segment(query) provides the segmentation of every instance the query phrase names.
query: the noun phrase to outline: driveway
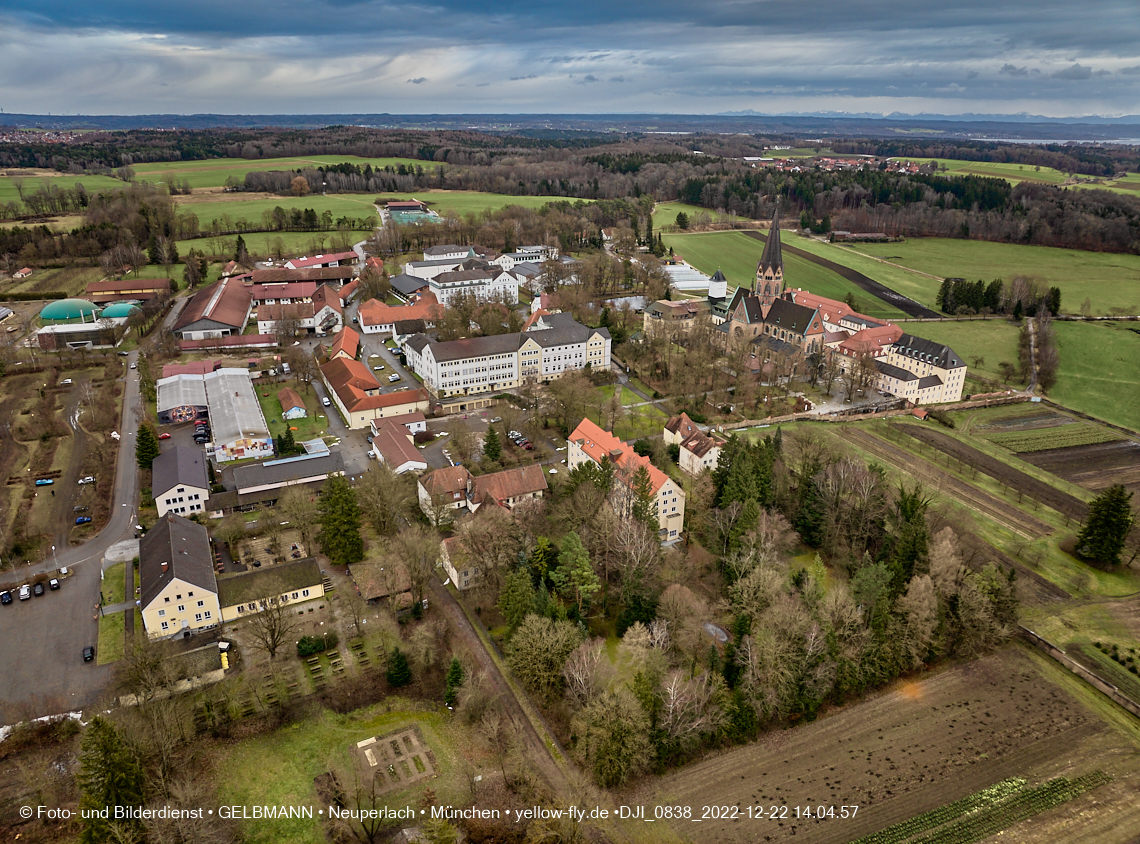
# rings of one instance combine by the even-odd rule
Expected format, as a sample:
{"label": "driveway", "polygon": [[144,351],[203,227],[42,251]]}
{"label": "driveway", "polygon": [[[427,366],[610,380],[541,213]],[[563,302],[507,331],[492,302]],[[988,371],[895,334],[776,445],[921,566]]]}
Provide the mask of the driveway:
{"label": "driveway", "polygon": [[[134,450],[139,421],[138,370],[126,370],[123,418],[119,430],[122,436],[117,462],[111,514],[106,528],[82,546],[57,547],[54,560],[50,548],[45,559],[2,575],[3,583],[21,582],[64,566],[72,572],[57,592],[48,591],[44,596],[0,608],[0,678],[0,723],[11,723],[21,718],[89,708],[96,704],[111,675],[110,667],[81,662],[82,647],[97,644],[97,611],[103,550],[117,541],[133,537],[138,493]],[[137,353],[131,352],[130,361],[137,361]]]}

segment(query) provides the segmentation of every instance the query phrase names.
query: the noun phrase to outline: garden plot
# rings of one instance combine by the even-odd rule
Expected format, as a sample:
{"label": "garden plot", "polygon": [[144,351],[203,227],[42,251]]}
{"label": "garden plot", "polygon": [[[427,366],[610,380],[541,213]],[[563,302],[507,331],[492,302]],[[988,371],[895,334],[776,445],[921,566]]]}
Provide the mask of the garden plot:
{"label": "garden plot", "polygon": [[1140,443],[1130,440],[1121,440],[1113,442],[1037,451],[1024,455],[1023,460],[1073,483],[1098,493],[1110,485],[1120,484],[1133,491],[1140,492]]}
{"label": "garden plot", "polygon": [[370,776],[374,777],[380,791],[385,792],[404,788],[417,781],[435,776],[435,766],[432,752],[424,742],[418,728],[412,727],[379,737],[371,737],[356,744],[356,760],[366,778]]}

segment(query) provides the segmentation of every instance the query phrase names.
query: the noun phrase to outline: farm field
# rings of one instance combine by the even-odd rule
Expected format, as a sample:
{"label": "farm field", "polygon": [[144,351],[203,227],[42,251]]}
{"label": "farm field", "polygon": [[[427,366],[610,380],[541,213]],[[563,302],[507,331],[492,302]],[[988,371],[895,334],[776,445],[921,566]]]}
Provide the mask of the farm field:
{"label": "farm field", "polygon": [[[85,290],[88,283],[102,279],[105,274],[97,267],[66,267],[36,270],[31,277],[17,281],[5,281],[2,288],[4,293],[37,293],[53,291],[62,291],[71,296],[79,295]],[[142,274],[144,278],[157,276]],[[159,276],[165,277],[165,273],[160,271]]]}
{"label": "farm field", "polygon": [[319,215],[328,210],[336,219],[345,216],[352,218],[370,218],[379,226],[380,220],[371,196],[362,194],[311,195],[303,197],[280,197],[262,193],[217,193],[175,198],[179,211],[196,215],[202,228],[206,229],[214,219],[220,220],[227,216],[233,220],[243,219],[259,226],[263,221],[263,214],[279,206],[287,211],[294,209],[302,210],[311,208]]}
{"label": "farm field", "polygon": [[230,176],[241,180],[248,171],[263,171],[296,170],[342,163],[353,163],[362,167],[369,163],[374,169],[381,169],[387,166],[396,167],[400,165],[433,168],[438,163],[399,158],[365,158],[349,155],[328,155],[322,156],[257,159],[215,159],[188,161],[148,163],[133,165],[137,181],[168,182],[173,179],[188,181],[193,188],[223,187]]}
{"label": "farm field", "polygon": [[[285,258],[336,251],[332,243],[340,233],[336,231],[291,232],[291,231],[275,232],[250,232],[241,235],[251,256],[257,260],[267,259],[274,256],[279,240],[282,254]],[[208,255],[232,257],[236,248],[237,235],[219,235],[210,237],[177,241],[178,253],[184,257],[191,248],[201,251]],[[372,232],[364,230],[348,232],[350,244],[366,239]],[[183,264],[171,270],[180,282]]]}
{"label": "farm field", "polygon": [[1140,334],[1135,330],[1139,323],[1083,322],[1058,322],[1054,323],[1060,354],[1060,366],[1057,384],[1050,392],[1050,397],[1061,404],[1081,410],[1102,419],[1134,430],[1140,427]]}
{"label": "farm field", "polygon": [[933,159],[913,158],[917,162],[935,162],[946,167],[948,175],[973,175],[1002,178],[1015,185],[1021,182],[1060,185],[1081,189],[1098,189],[1130,194],[1140,189],[1140,180],[1135,173],[1130,173],[1119,179],[1108,178],[1077,174],[1074,181],[1070,181],[1071,174],[1048,167],[1037,168],[1033,165],[1001,162],[986,162],[937,158]]}
{"label": "farm field", "polygon": [[[732,286],[748,286],[755,275],[756,266],[763,253],[764,243],[741,232],[716,232],[689,234],[670,234],[662,236],[664,245],[672,248],[690,264],[710,276],[720,268]],[[788,287],[803,288],[815,294],[842,301],[849,293],[855,295],[865,305],[867,315],[893,319],[905,318],[904,313],[888,303],[872,297],[852,283],[829,270],[800,257],[784,253],[785,283]]]}
{"label": "farm field", "polygon": [[[910,334],[950,346],[968,365],[968,375],[973,374],[994,380],[1000,380],[999,363],[1006,362],[1018,366],[1018,327],[1005,320],[983,320],[963,321],[948,320],[939,322],[910,322],[902,324],[903,329]],[[975,363],[976,358],[984,359],[979,363]],[[1024,380],[1015,385],[1024,386]]]}
{"label": "farm field", "polygon": [[691,222],[700,214],[707,214],[714,223],[742,222],[751,220],[743,217],[735,216],[698,206],[676,201],[656,203],[652,214],[655,229],[660,230],[669,227],[675,227],[677,214],[682,212],[688,215]]}
{"label": "farm field", "polygon": [[479,214],[488,211],[496,211],[510,205],[515,205],[527,208],[540,208],[552,202],[568,201],[572,204],[580,202],[589,203],[594,200],[545,196],[520,196],[471,191],[425,190],[413,194],[385,195],[370,198],[381,202],[411,199],[413,195],[442,216],[451,211],[461,216],[471,213]]}
{"label": "farm field", "polygon": [[940,285],[940,280],[874,258],[856,251],[848,246],[823,242],[813,237],[796,236],[785,240],[786,245],[808,252],[859,272],[891,289],[932,309],[937,309],[936,300]]}
{"label": "farm field", "polygon": [[1024,455],[1023,460],[1070,482],[1096,493],[1111,485],[1120,484],[1140,494],[1140,444],[1133,440],[1122,440],[1114,442],[1037,451]]}
{"label": "farm field", "polygon": [[675,830],[697,842],[809,841],[813,844],[842,844],[959,800],[1012,777],[1022,777],[1033,787],[1060,775],[1071,779],[1103,771],[1115,779],[1010,831],[1010,840],[1025,841],[1029,829],[1034,841],[1128,842],[1140,822],[1140,804],[1131,798],[1131,780],[1140,770],[1135,727],[1127,732],[1089,707],[1093,693],[1056,684],[1057,673],[1039,656],[1015,645],[987,657],[900,682],[876,697],[832,712],[814,723],[768,734],[752,746],[731,750],[646,785],[638,797],[646,805],[755,807],[859,805],[854,819],[705,820],[699,825],[674,821]]}
{"label": "farm field", "polygon": [[1050,247],[939,238],[913,238],[901,243],[865,244],[849,247],[853,250],[940,277],[960,277],[972,280],[1009,279],[1018,275],[1039,277],[1047,286],[1058,286],[1062,291],[1062,312],[1077,313],[1086,296],[1091,300],[1092,315],[1111,315],[1115,312],[1132,314],[1140,311],[1140,284],[1140,256],[1091,252]]}

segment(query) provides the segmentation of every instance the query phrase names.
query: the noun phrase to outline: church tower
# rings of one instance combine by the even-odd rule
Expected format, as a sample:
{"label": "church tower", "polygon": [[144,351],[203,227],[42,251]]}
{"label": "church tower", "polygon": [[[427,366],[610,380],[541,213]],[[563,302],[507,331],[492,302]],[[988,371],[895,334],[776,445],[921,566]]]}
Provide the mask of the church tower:
{"label": "church tower", "polygon": [[772,302],[781,297],[783,290],[783,266],[779,224],[779,209],[777,205],[762,256],[758,264],[753,290],[756,296],[760,298],[762,307],[765,313]]}

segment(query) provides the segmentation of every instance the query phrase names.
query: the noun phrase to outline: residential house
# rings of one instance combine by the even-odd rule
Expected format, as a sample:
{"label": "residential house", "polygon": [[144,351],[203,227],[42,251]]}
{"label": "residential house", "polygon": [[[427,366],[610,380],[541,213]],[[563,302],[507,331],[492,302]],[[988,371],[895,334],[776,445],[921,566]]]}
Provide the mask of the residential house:
{"label": "residential house", "polygon": [[[707,300],[693,299],[687,299],[678,301],[662,300],[653,302],[643,310],[643,330],[647,338],[663,333],[672,337],[684,336],[689,334],[695,326],[702,324],[702,316],[710,313],[710,305]],[[711,319],[704,322],[711,325]]]}
{"label": "residential house", "polygon": [[727,440],[715,434],[707,434],[698,430],[692,433],[681,442],[679,448],[679,464],[682,470],[691,475],[698,475],[706,469],[715,470],[718,464],[721,450]]}
{"label": "residential house", "polygon": [[177,446],[164,451],[152,461],[152,494],[160,517],[170,512],[185,516],[206,512],[205,504],[209,499],[209,486],[205,455],[202,449]]}
{"label": "residential house", "polygon": [[437,526],[449,523],[458,515],[455,511],[464,510],[468,507],[468,493],[473,479],[469,471],[463,465],[437,469],[420,477],[417,482],[417,495],[420,507],[429,520]]}
{"label": "residential house", "polygon": [[389,278],[393,293],[399,298],[406,302],[411,301],[421,293],[428,290],[428,283],[426,279],[404,273]]}
{"label": "residential house", "polygon": [[509,510],[524,502],[542,498],[548,489],[546,474],[541,464],[534,463],[473,478],[470,498],[472,511],[478,509],[481,505],[492,503]]}
{"label": "residential house", "polygon": [[282,409],[282,417],[287,420],[293,420],[307,417],[307,408],[302,398],[296,391],[291,388],[283,388],[277,392],[277,397]]}
{"label": "residential house", "polygon": [[33,270],[29,267],[25,267],[13,273],[13,279],[24,279],[29,277],[33,274]]}
{"label": "residential house", "polygon": [[474,513],[487,503],[510,510],[524,502],[541,498],[548,489],[545,473],[540,464],[532,464],[475,477],[462,466],[447,467],[435,470],[421,477],[417,486],[420,508],[434,524],[450,523],[462,511]]}
{"label": "residential house", "polygon": [[287,607],[290,615],[313,611],[325,595],[324,576],[315,557],[307,557],[244,572],[224,575],[217,579],[217,589],[222,621],[227,623],[258,614],[274,604]]}
{"label": "residential house", "polygon": [[293,258],[285,262],[285,268],[292,269],[333,268],[343,265],[350,265],[357,260],[358,256],[354,250],[346,252],[335,253],[310,257]]}
{"label": "residential house", "polygon": [[676,541],[680,536],[684,523],[685,494],[671,478],[653,465],[648,457],[637,455],[633,448],[602,429],[588,419],[583,419],[568,438],[567,466],[571,470],[589,461],[599,465],[607,462],[615,466],[614,490],[611,494],[611,502],[622,517],[629,516],[633,502],[633,491],[637,476],[643,468],[649,479],[649,486],[657,510],[658,534],[663,542]]}
{"label": "residential house", "polygon": [[258,309],[258,331],[262,334],[279,334],[286,330],[291,330],[301,334],[324,334],[336,329],[343,322],[343,308],[337,292],[327,285],[321,285],[315,291],[310,300],[285,304],[263,304]]}
{"label": "residential house", "polygon": [[361,332],[365,334],[392,333],[396,322],[410,320],[424,320],[426,325],[434,325],[443,319],[444,309],[437,301],[434,293],[426,291],[414,303],[402,306],[391,306],[375,299],[364,302],[358,307],[358,315]]}
{"label": "residential house", "polygon": [[184,307],[173,328],[175,336],[184,340],[201,340],[242,334],[252,309],[253,298],[250,290],[234,278],[229,278],[218,281],[199,290]]}
{"label": "residential house", "polygon": [[216,626],[222,621],[213,561],[213,556],[206,528],[174,513],[167,513],[141,538],[139,545],[140,608],[148,638],[155,639],[190,635]]}
{"label": "residential house", "polygon": [[336,336],[329,349],[328,355],[329,359],[342,358],[350,360],[356,359],[359,353],[359,346],[360,336],[352,327],[345,326]]}
{"label": "residential house", "polygon": [[899,398],[903,398],[916,405],[961,401],[967,367],[964,361],[949,346],[903,333],[889,348],[886,356],[875,361],[879,376],[876,388]]}
{"label": "residential house", "polygon": [[680,415],[669,418],[664,427],[663,438],[665,443],[679,445],[686,439],[700,430],[684,411]]}
{"label": "residential house", "polygon": [[477,584],[478,577],[480,573],[479,569],[470,559],[461,537],[454,536],[442,540],[440,561],[445,573],[459,591],[466,590]]}
{"label": "residential house", "polygon": [[[338,294],[343,309],[349,305],[357,293],[359,286],[359,279],[355,279],[343,285],[339,290]],[[375,259],[369,259],[370,261]]]}
{"label": "residential house", "polygon": [[391,421],[397,424],[403,425],[410,433],[415,434],[427,431],[426,418],[422,412],[416,411],[416,412],[386,417],[380,420],[373,420],[370,424],[373,437],[378,433],[379,425],[387,421]]}
{"label": "residential house", "polygon": [[311,301],[319,285],[316,281],[289,281],[258,284],[250,287],[256,308],[260,309],[264,305],[285,305],[307,303]]}

